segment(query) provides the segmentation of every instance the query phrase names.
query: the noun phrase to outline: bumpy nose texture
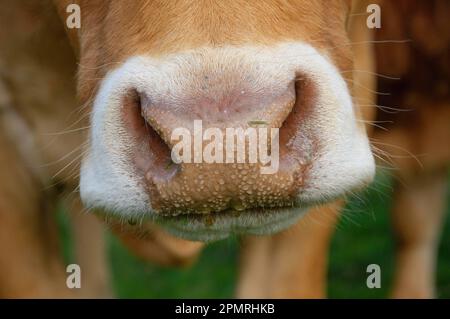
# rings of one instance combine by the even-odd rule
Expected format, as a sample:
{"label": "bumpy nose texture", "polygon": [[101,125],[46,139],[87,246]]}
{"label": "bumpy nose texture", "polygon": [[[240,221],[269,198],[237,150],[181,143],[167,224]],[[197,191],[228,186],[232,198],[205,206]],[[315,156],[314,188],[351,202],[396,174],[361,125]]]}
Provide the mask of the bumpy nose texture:
{"label": "bumpy nose texture", "polygon": [[[167,146],[168,151],[172,150],[181,139],[173,139],[173,132],[181,128],[191,133],[192,161],[182,161],[178,163],[167,163],[163,169],[168,171],[164,174],[155,174],[155,168],[145,171],[145,178],[153,208],[161,214],[174,215],[184,213],[204,213],[217,212],[231,209],[238,212],[250,208],[258,207],[265,208],[293,205],[293,199],[301,179],[301,165],[288,156],[270,160],[279,162],[279,166],[271,174],[261,174],[261,168],[271,163],[250,162],[251,139],[245,141],[245,160],[238,160],[237,151],[237,138],[230,158],[228,145],[224,145],[228,128],[246,130],[253,127],[258,133],[259,142],[263,138],[258,129],[267,130],[265,138],[269,145],[267,154],[279,156],[279,152],[271,154],[274,141],[278,142],[278,134],[272,140],[271,129],[280,129],[295,105],[296,94],[295,81],[281,89],[273,89],[269,87],[256,88],[241,82],[221,90],[218,82],[205,75],[201,80],[200,90],[193,90],[178,96],[169,94],[155,99],[145,92],[140,92],[141,113],[148,126],[161,137],[159,141],[154,138],[149,140],[150,154],[161,148],[161,142]],[[195,160],[196,148],[199,144],[204,151],[211,140],[194,141],[199,121],[201,121],[201,138],[208,128],[218,129],[224,138],[218,145],[223,148],[223,162],[209,162],[202,157],[200,162]]]}

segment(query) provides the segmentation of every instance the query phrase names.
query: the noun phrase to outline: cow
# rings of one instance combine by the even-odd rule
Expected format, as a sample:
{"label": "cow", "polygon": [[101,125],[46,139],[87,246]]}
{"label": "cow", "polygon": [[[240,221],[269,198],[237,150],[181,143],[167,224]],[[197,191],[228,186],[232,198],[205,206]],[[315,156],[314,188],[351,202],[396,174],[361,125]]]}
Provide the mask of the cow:
{"label": "cow", "polygon": [[[110,296],[105,260],[102,220],[109,225],[128,247],[143,258],[164,264],[189,265],[206,242],[234,235],[242,236],[241,271],[236,293],[238,297],[324,297],[328,244],[346,197],[370,184],[376,174],[374,155],[387,153],[396,145],[411,154],[431,154],[417,163],[414,156],[393,156],[396,172],[408,186],[396,185],[393,219],[398,235],[398,264],[393,297],[433,297],[434,264],[445,198],[446,176],[450,153],[445,141],[449,139],[448,42],[437,36],[430,38],[422,32],[424,25],[432,25],[437,33],[449,29],[441,15],[449,5],[441,0],[413,6],[405,1],[393,3],[379,1],[384,13],[396,15],[375,33],[366,23],[367,1],[334,0],[188,1],[119,1],[101,0],[1,1],[0,17],[0,81],[2,181],[0,191],[0,294],[10,297],[43,297]],[[175,131],[191,132],[199,120],[205,128],[224,134],[230,128],[276,129],[277,137],[266,146],[267,155],[277,154],[277,170],[263,175],[264,163],[234,162],[179,161],[172,155],[178,144],[172,138]],[[85,285],[77,292],[67,288],[52,209],[59,200],[72,212],[78,263],[82,266]],[[376,97],[376,85],[398,93],[395,101],[384,95],[381,101],[414,107],[415,131],[408,129],[409,121],[403,119],[387,132],[379,132],[370,125],[378,123]],[[80,9],[80,28],[68,28],[69,5]],[[418,47],[389,43],[392,34],[402,40],[412,37],[422,45]],[[389,82],[394,76],[413,78],[420,64],[425,75],[410,81]],[[250,158],[250,142],[244,141],[244,158]],[[406,20],[400,11],[409,10],[417,19]],[[437,71],[440,85],[429,87]],[[432,72],[425,68],[431,60],[436,66]],[[206,149],[204,140],[196,144]]]}

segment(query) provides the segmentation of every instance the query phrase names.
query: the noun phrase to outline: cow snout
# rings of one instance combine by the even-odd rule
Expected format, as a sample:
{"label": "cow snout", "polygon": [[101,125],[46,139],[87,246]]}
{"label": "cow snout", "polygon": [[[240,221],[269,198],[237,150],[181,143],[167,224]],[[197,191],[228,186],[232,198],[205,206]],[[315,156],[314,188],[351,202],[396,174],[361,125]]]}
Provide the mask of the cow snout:
{"label": "cow snout", "polygon": [[331,60],[309,45],[300,43],[286,43],[271,47],[249,47],[201,48],[160,57],[134,56],[107,74],[102,81],[93,104],[89,145],[81,167],[80,192],[86,206],[102,208],[122,218],[152,218],[177,235],[185,238],[207,240],[226,237],[230,233],[269,234],[288,227],[311,205],[328,201],[366,185],[373,179],[375,165],[363,124],[358,118],[348,85]]}
{"label": "cow snout", "polygon": [[306,154],[292,155],[285,143],[280,144],[280,138],[286,139],[290,133],[288,126],[299,126],[298,117],[293,119],[295,109],[300,106],[296,104],[296,93],[299,88],[294,78],[283,84],[264,85],[252,82],[248,74],[222,74],[205,74],[190,80],[191,85],[179,91],[156,94],[146,90],[136,91],[131,103],[124,107],[124,114],[130,131],[137,145],[133,154],[134,162],[151,199],[153,209],[161,215],[204,214],[229,210],[240,211],[258,207],[267,208],[292,206],[302,181],[301,174],[307,165]]}

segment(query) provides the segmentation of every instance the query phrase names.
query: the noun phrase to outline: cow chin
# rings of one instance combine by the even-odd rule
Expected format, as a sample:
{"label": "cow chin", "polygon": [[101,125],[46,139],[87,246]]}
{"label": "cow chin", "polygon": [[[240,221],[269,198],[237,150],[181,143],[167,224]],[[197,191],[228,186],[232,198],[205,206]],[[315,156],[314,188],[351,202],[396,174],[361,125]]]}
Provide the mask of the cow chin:
{"label": "cow chin", "polygon": [[[252,234],[259,235],[272,234],[288,227],[297,221],[310,206],[332,200],[356,189],[362,188],[372,181],[375,170],[374,161],[363,125],[358,120],[348,87],[338,70],[329,59],[308,44],[300,43],[284,43],[276,46],[266,47],[238,47],[204,48],[173,54],[157,59],[146,56],[132,57],[106,75],[101,84],[93,105],[89,146],[82,162],[80,185],[81,197],[87,207],[103,209],[106,214],[126,220],[147,219],[155,221],[177,236],[192,240],[214,240],[226,237],[231,234]],[[172,182],[173,176],[158,176],[163,182],[155,188],[154,175],[151,185],[133,155],[140,146],[136,142],[136,137],[124,118],[124,98],[131,91],[140,96],[144,93],[165,108],[181,101],[189,101],[185,94],[195,94],[198,83],[192,77],[201,74],[205,77],[230,77],[229,65],[234,65],[234,69],[248,75],[243,81],[242,75],[233,75],[236,83],[244,83],[248,78],[259,88],[245,87],[246,91],[264,92],[270,89],[275,101],[280,96],[290,96],[283,88],[299,78],[307,79],[311,86],[298,93],[296,99],[307,105],[293,106],[301,108],[302,119],[287,119],[273,126],[279,127],[290,121],[287,139],[281,141],[290,146],[289,150],[281,151],[288,160],[281,159],[279,174],[254,183],[259,185],[252,193],[264,194],[263,181],[268,181],[267,199],[262,195],[234,194],[232,189],[240,189],[240,184],[226,185],[233,182],[228,177],[208,175],[205,184],[218,187],[208,197],[225,198],[210,204],[209,198],[198,200],[201,205],[190,205],[180,200],[181,209],[167,210],[171,202],[178,203],[175,195],[195,198],[196,193],[188,188],[180,188],[181,182]],[[234,197],[242,199],[242,207],[225,203],[232,202]],[[170,96],[177,96],[169,103],[157,102]],[[164,141],[164,129],[155,130]],[[223,174],[234,174],[231,170],[218,170]],[[191,168],[198,176],[202,169]],[[218,182],[222,177],[225,181],[223,188]],[[171,190],[169,202],[164,199]],[[228,67],[222,67],[225,60]]]}
{"label": "cow chin", "polygon": [[277,233],[289,227],[299,220],[303,214],[307,211],[307,208],[291,207],[289,208],[283,208],[260,210],[233,211],[223,212],[208,215],[194,214],[181,215],[174,217],[157,217],[152,220],[159,224],[172,235],[185,239],[195,241],[214,241],[227,238],[231,235],[269,235]]}

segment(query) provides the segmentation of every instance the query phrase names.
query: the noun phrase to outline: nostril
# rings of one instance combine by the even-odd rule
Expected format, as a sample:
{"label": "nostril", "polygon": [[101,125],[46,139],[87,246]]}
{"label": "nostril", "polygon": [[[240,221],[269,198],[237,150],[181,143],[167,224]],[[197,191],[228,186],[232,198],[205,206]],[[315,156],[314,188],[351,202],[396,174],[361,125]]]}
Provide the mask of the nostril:
{"label": "nostril", "polygon": [[293,151],[297,154],[301,154],[306,157],[309,156],[305,153],[310,153],[311,136],[306,136],[303,128],[308,122],[308,118],[311,117],[312,107],[314,104],[315,95],[313,82],[304,77],[299,77],[295,83],[295,103],[291,111],[284,121],[280,129],[280,155],[283,156]]}
{"label": "nostril", "polygon": [[131,135],[133,142],[130,146],[130,154],[137,169],[144,178],[161,182],[170,180],[176,174],[179,169],[179,165],[174,163],[171,159],[171,150],[151,124],[142,116],[148,112],[142,109],[142,96],[135,91],[131,91],[124,97],[123,104],[123,118],[129,134]]}

